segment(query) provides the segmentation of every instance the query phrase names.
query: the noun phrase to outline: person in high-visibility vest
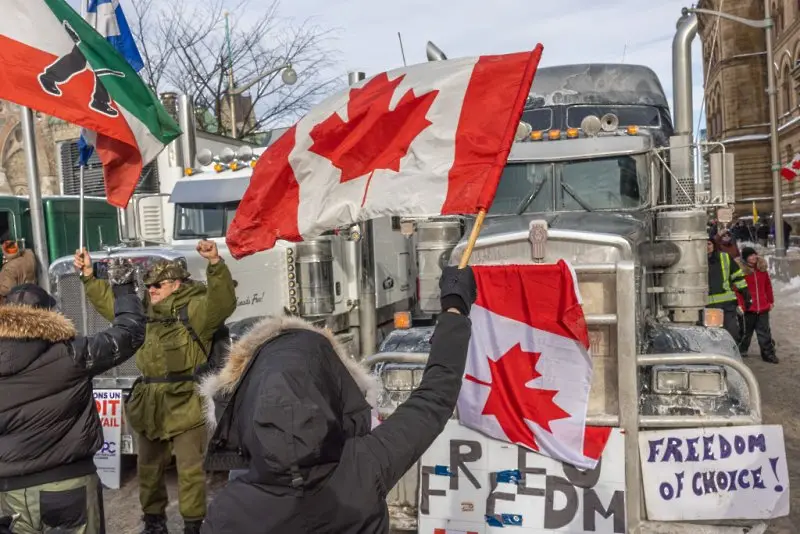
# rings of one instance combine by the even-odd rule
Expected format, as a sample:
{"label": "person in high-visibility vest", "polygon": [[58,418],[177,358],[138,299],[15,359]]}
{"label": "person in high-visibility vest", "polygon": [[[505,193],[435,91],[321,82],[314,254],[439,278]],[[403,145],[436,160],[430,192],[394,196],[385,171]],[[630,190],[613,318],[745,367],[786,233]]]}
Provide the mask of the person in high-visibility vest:
{"label": "person in high-visibility vest", "polygon": [[749,309],[752,303],[751,296],[744,275],[739,266],[727,253],[718,251],[713,240],[710,236],[707,243],[708,261],[708,290],[707,307],[724,310],[723,326],[731,335],[738,346],[741,338],[740,326],[738,316],[738,301],[735,291],[739,292],[744,303],[744,310]]}

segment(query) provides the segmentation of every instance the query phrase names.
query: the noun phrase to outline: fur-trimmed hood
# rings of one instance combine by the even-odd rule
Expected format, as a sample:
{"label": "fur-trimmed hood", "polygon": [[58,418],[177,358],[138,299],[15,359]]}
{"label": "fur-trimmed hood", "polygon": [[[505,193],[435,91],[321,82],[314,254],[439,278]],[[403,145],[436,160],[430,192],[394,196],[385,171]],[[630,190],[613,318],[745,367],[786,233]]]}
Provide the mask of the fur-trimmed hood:
{"label": "fur-trimmed hood", "polygon": [[738,257],[737,261],[743,273],[747,276],[751,274],[755,271],[762,272],[768,272],[768,264],[765,258],[759,256],[756,265],[755,269],[752,267],[742,259]]}
{"label": "fur-trimmed hood", "polygon": [[216,425],[215,402],[225,398],[233,392],[249,363],[261,346],[288,330],[307,330],[323,335],[331,344],[339,358],[362,392],[368,404],[374,408],[377,404],[378,397],[382,388],[380,382],[367,369],[352,358],[329,330],[316,327],[301,319],[293,317],[269,317],[255,324],[244,336],[231,346],[228,357],[224,365],[219,371],[204,378],[197,387],[204,399],[206,410],[206,421],[213,429]]}
{"label": "fur-trimmed hood", "polygon": [[76,337],[77,333],[73,323],[63,315],[55,311],[21,305],[8,304],[0,306],[0,376],[11,375],[26,367],[51,345],[72,340]]}
{"label": "fur-trimmed hood", "polygon": [[68,341],[78,335],[72,322],[62,314],[55,311],[19,305],[2,305],[0,309],[0,339],[21,339],[26,340],[39,339],[53,343]]}

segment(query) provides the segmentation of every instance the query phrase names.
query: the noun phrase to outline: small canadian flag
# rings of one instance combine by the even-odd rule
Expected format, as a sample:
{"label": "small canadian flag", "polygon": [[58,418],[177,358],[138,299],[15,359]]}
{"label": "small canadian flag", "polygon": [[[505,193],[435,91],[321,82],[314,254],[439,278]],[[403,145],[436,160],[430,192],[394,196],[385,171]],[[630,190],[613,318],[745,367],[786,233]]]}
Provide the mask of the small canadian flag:
{"label": "small canadian flag", "polygon": [[800,172],[800,153],[797,153],[790,162],[783,166],[781,170],[781,176],[787,180],[787,181],[791,181],[797,177]]}

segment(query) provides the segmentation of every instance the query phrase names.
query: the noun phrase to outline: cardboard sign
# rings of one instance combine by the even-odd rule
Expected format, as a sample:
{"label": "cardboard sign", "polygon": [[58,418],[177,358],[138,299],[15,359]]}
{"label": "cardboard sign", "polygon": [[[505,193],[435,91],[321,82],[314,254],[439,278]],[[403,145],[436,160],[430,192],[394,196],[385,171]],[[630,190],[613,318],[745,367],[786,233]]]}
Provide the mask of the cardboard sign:
{"label": "cardboard sign", "polygon": [[625,534],[625,474],[624,437],[618,429],[613,430],[603,456],[595,470],[581,470],[515,445],[493,439],[460,425],[457,420],[450,420],[442,433],[421,459],[418,533],[457,532],[481,534],[506,532],[509,526],[518,534],[553,532]]}
{"label": "cardboard sign", "polygon": [[95,403],[103,430],[104,443],[100,450],[95,454],[94,461],[100,478],[103,485],[111,489],[119,489],[121,477],[121,457],[122,453],[121,432],[123,413],[122,391],[118,389],[112,390],[94,390],[94,397]]}
{"label": "cardboard sign", "polygon": [[782,427],[777,425],[645,431],[640,433],[639,444],[648,519],[664,521],[681,521],[727,519],[771,519],[789,514],[789,478]]}

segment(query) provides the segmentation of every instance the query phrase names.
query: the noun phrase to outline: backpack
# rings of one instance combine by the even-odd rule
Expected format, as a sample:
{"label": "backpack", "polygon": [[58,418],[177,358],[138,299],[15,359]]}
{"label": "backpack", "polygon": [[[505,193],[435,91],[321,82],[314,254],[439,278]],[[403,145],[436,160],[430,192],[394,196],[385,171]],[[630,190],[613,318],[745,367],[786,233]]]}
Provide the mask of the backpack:
{"label": "backpack", "polygon": [[198,381],[206,375],[214,372],[221,368],[224,362],[230,343],[230,333],[228,327],[224,324],[217,329],[213,334],[210,348],[207,352],[199,336],[192,327],[189,321],[188,312],[188,306],[182,306],[178,311],[178,319],[187,331],[192,339],[200,348],[205,355],[207,359],[206,363],[196,368],[194,373],[195,381]]}

